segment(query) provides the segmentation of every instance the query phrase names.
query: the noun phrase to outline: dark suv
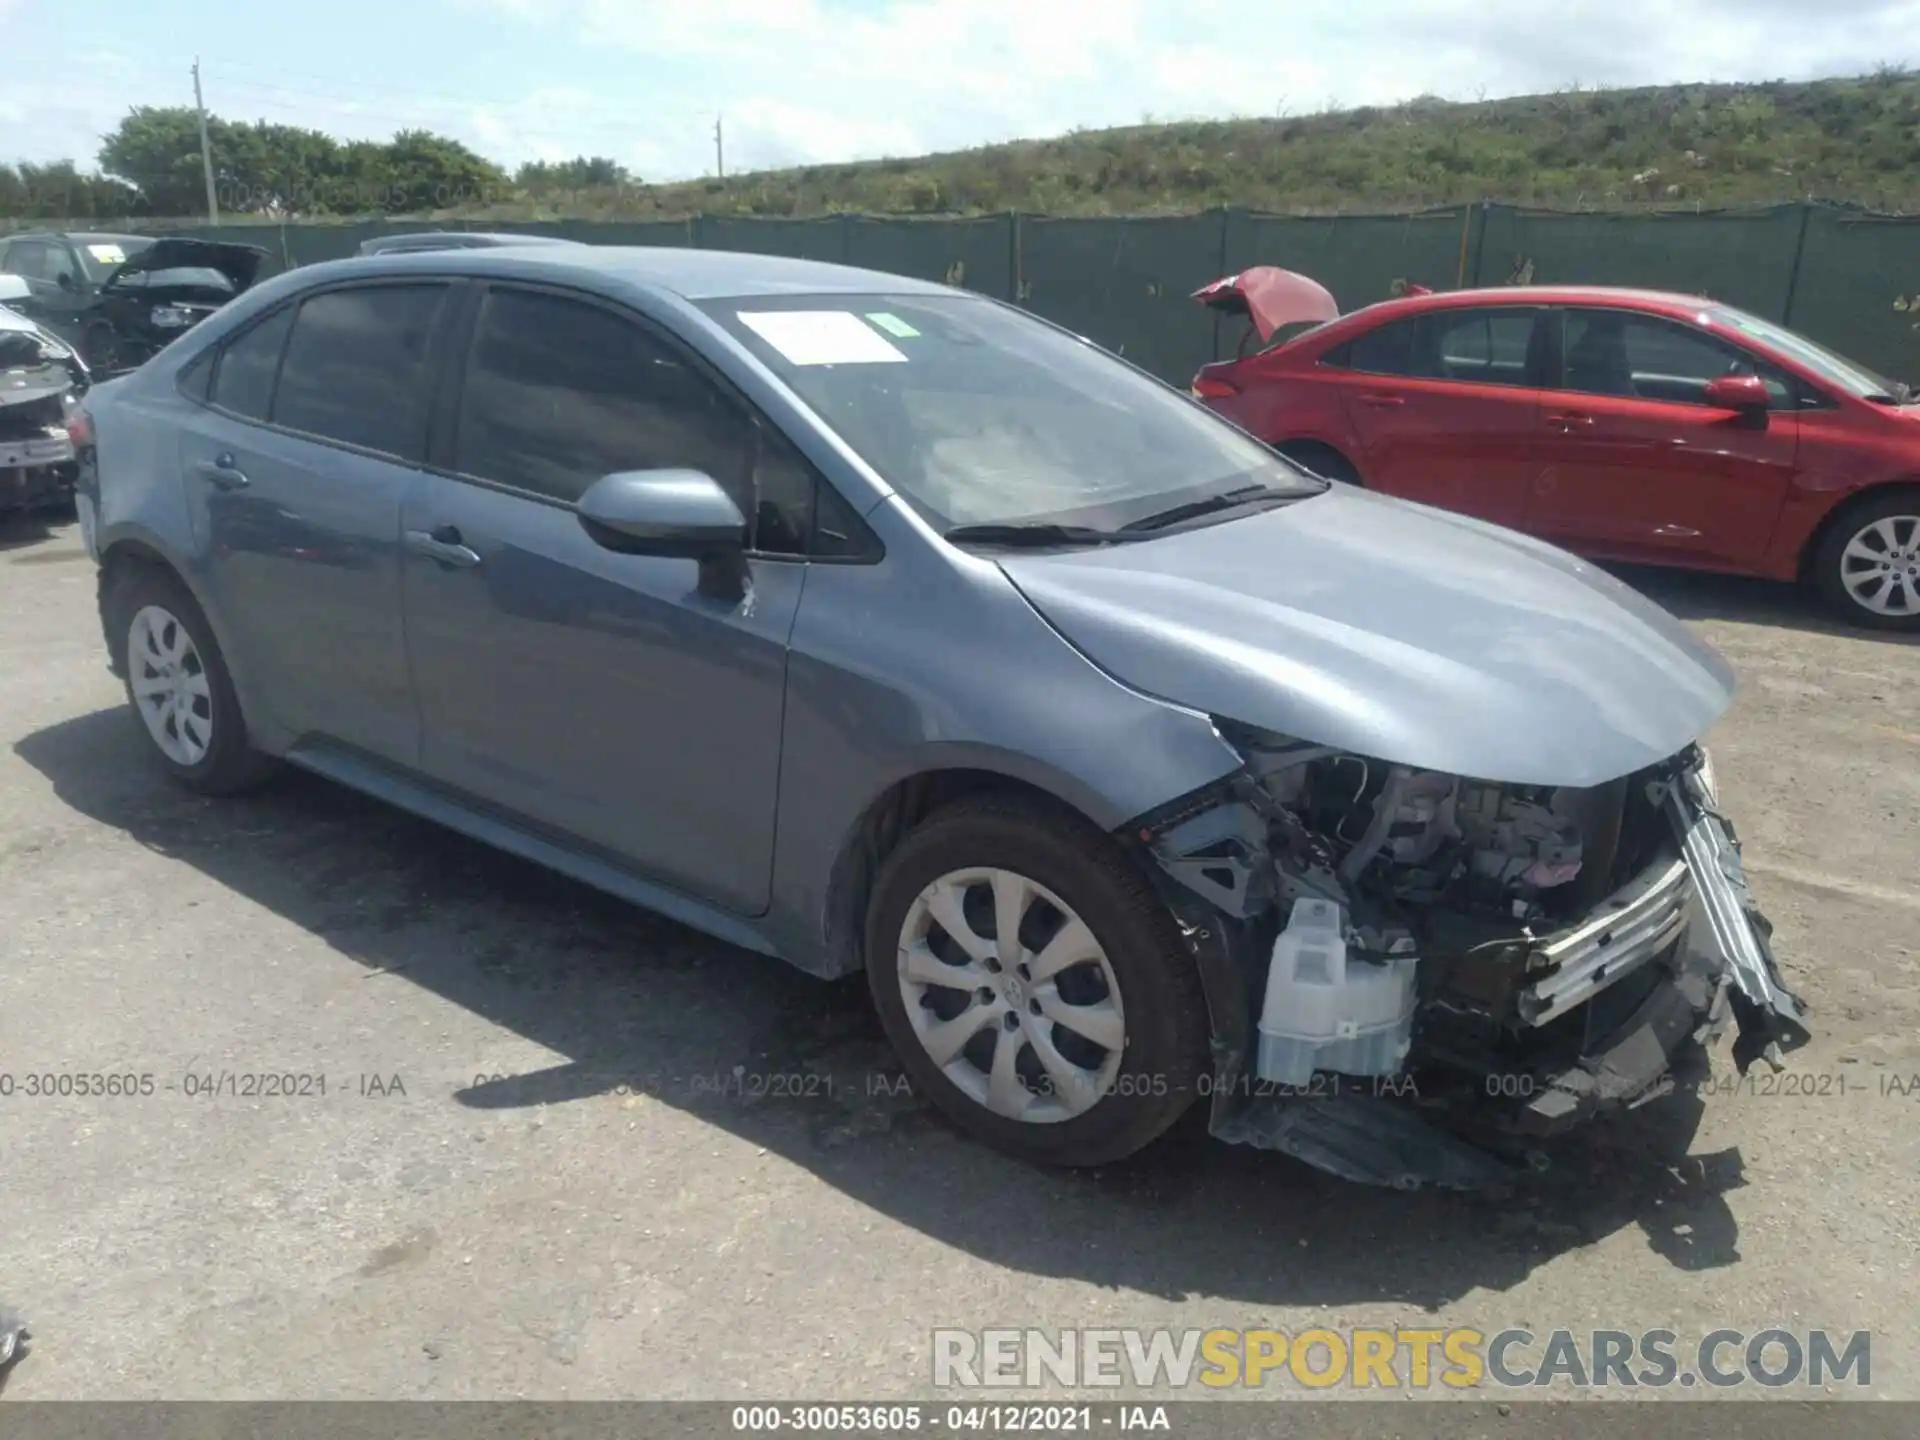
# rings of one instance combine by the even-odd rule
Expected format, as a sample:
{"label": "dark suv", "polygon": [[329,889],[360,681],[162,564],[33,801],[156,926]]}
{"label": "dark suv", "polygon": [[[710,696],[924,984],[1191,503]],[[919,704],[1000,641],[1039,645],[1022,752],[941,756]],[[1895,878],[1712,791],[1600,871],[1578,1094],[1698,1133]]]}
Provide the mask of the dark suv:
{"label": "dark suv", "polygon": [[19,234],[0,241],[0,271],[23,278],[32,293],[11,307],[73,343],[94,373],[104,376],[144,361],[199,321],[253,286],[267,253],[253,246],[183,237],[163,237],[97,232]]}

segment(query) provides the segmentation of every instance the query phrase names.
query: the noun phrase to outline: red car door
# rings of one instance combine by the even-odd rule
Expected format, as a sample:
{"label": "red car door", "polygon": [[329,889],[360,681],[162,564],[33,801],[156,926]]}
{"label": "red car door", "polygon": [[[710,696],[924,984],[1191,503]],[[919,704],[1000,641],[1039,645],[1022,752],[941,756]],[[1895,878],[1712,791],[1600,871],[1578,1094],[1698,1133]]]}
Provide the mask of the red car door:
{"label": "red car door", "polygon": [[1444,307],[1391,321],[1354,339],[1326,359],[1346,371],[1339,393],[1361,453],[1355,457],[1368,488],[1508,525],[1519,524],[1538,466],[1539,348],[1534,339],[1540,307],[1515,304],[1470,308]]}
{"label": "red car door", "polygon": [[[1557,384],[1543,394],[1536,441],[1542,463],[1526,506],[1521,528],[1572,550],[1622,561],[1745,570],[1760,566],[1795,473],[1798,449],[1797,382],[1763,359],[1705,330],[1661,315],[1600,307],[1568,307],[1563,313]],[[1763,417],[1708,404],[1704,393],[1711,380],[1730,375],[1759,375],[1774,403]]]}

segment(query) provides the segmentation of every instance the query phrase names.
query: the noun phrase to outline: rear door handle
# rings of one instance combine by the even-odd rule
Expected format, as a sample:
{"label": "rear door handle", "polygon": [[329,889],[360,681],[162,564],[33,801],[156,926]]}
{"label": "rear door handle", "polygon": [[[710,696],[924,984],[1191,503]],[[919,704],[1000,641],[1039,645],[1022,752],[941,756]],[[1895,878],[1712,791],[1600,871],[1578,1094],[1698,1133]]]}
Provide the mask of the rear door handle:
{"label": "rear door handle", "polygon": [[404,533],[407,546],[412,552],[445,565],[461,568],[470,568],[481,563],[481,556],[464,542],[459,529],[450,525],[443,525],[432,531],[409,530]]}
{"label": "rear door handle", "polygon": [[199,462],[195,467],[196,474],[223,490],[236,490],[248,486],[250,482],[246,474],[236,466],[234,455],[222,452],[215,460]]}
{"label": "rear door handle", "polygon": [[1548,414],[1545,418],[1546,422],[1550,427],[1565,431],[1581,428],[1591,427],[1595,423],[1593,415],[1574,412]]}
{"label": "rear door handle", "polygon": [[1404,405],[1404,397],[1396,394],[1372,392],[1359,395],[1360,403],[1370,406],[1380,408],[1397,407]]}

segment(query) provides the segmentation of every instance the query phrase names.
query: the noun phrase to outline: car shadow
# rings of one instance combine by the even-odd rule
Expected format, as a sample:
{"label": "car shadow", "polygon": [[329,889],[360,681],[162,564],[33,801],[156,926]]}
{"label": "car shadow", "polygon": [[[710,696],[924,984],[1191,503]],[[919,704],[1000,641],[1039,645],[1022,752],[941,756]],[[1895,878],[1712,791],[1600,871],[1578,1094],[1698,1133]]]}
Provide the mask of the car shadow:
{"label": "car shadow", "polygon": [[1900,645],[1920,645],[1920,632],[1895,633],[1850,624],[1824,610],[1821,600],[1805,587],[1785,582],[1699,571],[1610,564],[1604,568],[1651,600],[1685,620],[1722,620]]}
{"label": "car shadow", "polygon": [[1200,1294],[1274,1306],[1396,1302],[1439,1308],[1477,1290],[1509,1289],[1550,1258],[1636,1226],[1651,1249],[1682,1270],[1708,1270],[1738,1262],[1738,1228],[1724,1196],[1744,1183],[1738,1150],[1688,1157],[1701,1109],[1697,1096],[1671,1095],[1617,1124],[1591,1127],[1555,1149],[1552,1166],[1505,1200],[1434,1192],[1407,1194],[1346,1185],[1283,1157],[1211,1141],[1199,1105],[1164,1140],[1129,1161],[1086,1173],[1044,1170],[1004,1158],[957,1133],[913,1095],[888,1051],[860,979],[822,983],[777,961],[738,950],[325,781],[294,772],[247,796],[212,802],[175,788],[149,759],[129,713],[108,709],[30,733],[14,747],[68,805],[314,934],[357,964],[447,999],[568,1059],[536,1073],[479,1078],[453,1102],[493,1110],[582,1102],[625,1090],[668,1103],[802,1166],[851,1197],[943,1243],[1018,1271],[1179,1298]]}
{"label": "car shadow", "polygon": [[74,522],[74,513],[71,506],[33,511],[0,512],[0,552],[30,547],[54,538],[60,531]]}

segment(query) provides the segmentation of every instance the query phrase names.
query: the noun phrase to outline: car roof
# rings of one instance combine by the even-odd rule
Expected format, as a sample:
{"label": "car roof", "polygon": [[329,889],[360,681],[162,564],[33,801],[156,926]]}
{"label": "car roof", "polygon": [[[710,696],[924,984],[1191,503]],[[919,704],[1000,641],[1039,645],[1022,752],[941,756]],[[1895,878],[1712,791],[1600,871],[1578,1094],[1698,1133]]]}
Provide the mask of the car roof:
{"label": "car roof", "polygon": [[1369,305],[1348,313],[1383,317],[1394,313],[1416,313],[1423,310],[1495,305],[1609,304],[1668,313],[1693,312],[1705,306],[1723,303],[1704,296],[1640,288],[1587,285],[1528,285],[1473,288],[1394,298]]}
{"label": "car roof", "polygon": [[571,245],[581,243],[564,237],[506,232],[449,231],[419,231],[399,233],[375,237],[361,243],[360,254],[373,254],[416,249],[492,248],[519,245],[547,246],[552,245]]}
{"label": "car roof", "polygon": [[616,282],[669,292],[688,300],[828,292],[855,294],[952,294],[950,287],[877,271],[797,258],[735,252],[644,246],[557,245],[505,246],[366,255],[301,269],[298,274],[329,278],[422,272],[524,279],[569,279],[583,283]]}

